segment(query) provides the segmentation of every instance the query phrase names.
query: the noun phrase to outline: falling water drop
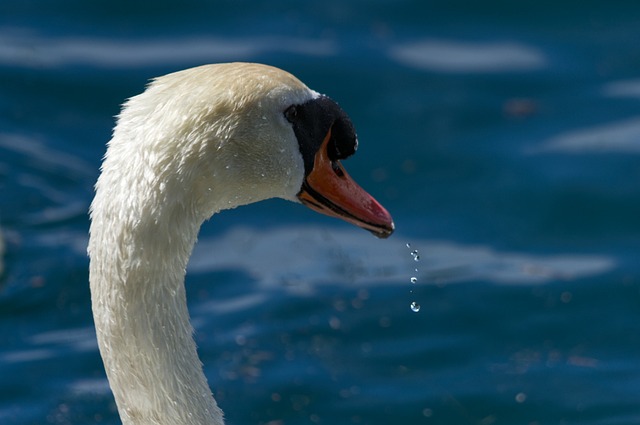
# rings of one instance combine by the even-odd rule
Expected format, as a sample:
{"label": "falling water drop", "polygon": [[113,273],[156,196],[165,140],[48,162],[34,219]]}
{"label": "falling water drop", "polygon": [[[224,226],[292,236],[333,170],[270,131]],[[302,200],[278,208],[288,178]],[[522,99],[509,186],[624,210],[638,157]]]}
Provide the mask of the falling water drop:
{"label": "falling water drop", "polygon": [[419,253],[417,249],[414,249],[411,253],[411,255],[416,262],[420,260],[420,258]]}
{"label": "falling water drop", "polygon": [[[414,261],[418,262],[420,260],[419,253],[418,249],[412,249],[410,242],[406,244],[407,249],[410,250],[410,254]],[[416,313],[420,311],[420,304],[413,300],[410,305],[411,310]],[[410,277],[411,284],[415,285],[418,281],[417,272],[418,274],[418,269],[417,264],[415,268],[414,268],[416,275]],[[413,293],[413,289],[411,289],[409,293]]]}

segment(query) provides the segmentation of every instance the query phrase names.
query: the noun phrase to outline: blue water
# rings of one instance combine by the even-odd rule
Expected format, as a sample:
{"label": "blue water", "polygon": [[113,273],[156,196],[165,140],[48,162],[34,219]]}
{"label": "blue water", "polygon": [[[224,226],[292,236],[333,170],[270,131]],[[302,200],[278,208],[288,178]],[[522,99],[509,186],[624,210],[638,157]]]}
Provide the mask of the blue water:
{"label": "blue water", "polygon": [[[422,1],[225,2],[30,1],[0,3],[0,223],[6,246],[4,275],[0,280],[0,425],[119,423],[97,349],[91,318],[86,253],[87,211],[101,158],[121,101],[141,91],[148,78],[195,65],[235,60],[265,62],[289,70],[315,89],[334,97],[350,114],[359,132],[360,150],[345,164],[350,173],[394,214],[398,233],[380,242],[364,232],[291,203],[270,201],[220,214],[204,226],[186,277],[190,309],[208,380],[230,424],[640,424],[640,106],[640,3],[619,1],[450,2],[445,6]],[[408,307],[413,300],[422,306],[417,314]],[[419,249],[420,262],[414,262],[409,251]]]}

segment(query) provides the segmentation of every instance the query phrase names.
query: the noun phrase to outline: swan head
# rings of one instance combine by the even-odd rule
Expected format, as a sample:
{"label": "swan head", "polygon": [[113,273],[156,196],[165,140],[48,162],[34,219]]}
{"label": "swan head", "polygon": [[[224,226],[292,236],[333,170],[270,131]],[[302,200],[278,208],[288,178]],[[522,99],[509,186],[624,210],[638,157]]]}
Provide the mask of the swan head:
{"label": "swan head", "polygon": [[301,202],[316,211],[346,220],[384,238],[391,234],[394,227],[390,214],[348,176],[340,162],[355,152],[357,145],[355,130],[346,113],[332,100],[315,92],[287,72],[264,65],[237,63],[201,66],[156,78],[143,93],[128,100],[124,105],[105,156],[92,205],[89,247],[92,306],[98,341],[123,424],[170,424],[223,423],[222,415],[210,393],[197,356],[187,309],[184,274],[201,223],[218,211],[274,197]]}
{"label": "swan head", "polygon": [[375,199],[364,190],[348,175],[340,161],[356,153],[358,142],[352,122],[339,105],[327,96],[318,95],[301,104],[294,104],[285,109],[285,116],[292,125],[304,163],[304,178],[297,196],[302,203],[315,211],[342,219],[365,229],[382,238],[389,237],[395,228],[390,215]]}
{"label": "swan head", "polygon": [[[234,63],[202,66],[166,75],[152,81],[145,92],[132,98],[124,105],[106,155],[93,209],[100,204],[99,197],[122,196],[122,191],[136,190],[136,199],[147,198],[148,202],[131,209],[152,217],[166,205],[180,206],[182,214],[188,210],[204,221],[217,211],[274,197],[300,202],[318,212],[340,218],[365,229],[380,237],[387,237],[395,230],[390,214],[348,175],[340,163],[355,152],[357,147],[356,133],[349,117],[333,100],[310,89],[294,76],[277,68],[259,64]],[[123,173],[132,177],[127,181],[122,179]]]}

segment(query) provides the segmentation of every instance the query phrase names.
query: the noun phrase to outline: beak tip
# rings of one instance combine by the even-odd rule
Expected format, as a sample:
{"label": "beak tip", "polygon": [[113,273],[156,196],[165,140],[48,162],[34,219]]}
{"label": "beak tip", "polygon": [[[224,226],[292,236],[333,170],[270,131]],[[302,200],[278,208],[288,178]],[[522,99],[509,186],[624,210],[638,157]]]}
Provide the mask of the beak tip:
{"label": "beak tip", "polygon": [[382,226],[378,228],[374,229],[370,229],[370,232],[375,236],[380,239],[386,239],[392,235],[394,233],[395,229],[395,225],[393,221],[391,221],[388,225]]}

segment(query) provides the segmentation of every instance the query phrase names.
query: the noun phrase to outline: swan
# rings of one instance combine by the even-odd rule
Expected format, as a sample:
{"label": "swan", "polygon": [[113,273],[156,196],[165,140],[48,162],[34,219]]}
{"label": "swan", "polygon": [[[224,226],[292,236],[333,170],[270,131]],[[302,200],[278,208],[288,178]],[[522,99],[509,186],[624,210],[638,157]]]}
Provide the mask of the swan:
{"label": "swan", "polygon": [[212,395],[198,358],[187,308],[184,283],[185,270],[201,224],[216,212],[274,197],[295,201],[323,214],[339,217],[385,239],[395,228],[389,213],[349,177],[339,161],[356,152],[357,138],[349,117],[333,100],[308,88],[293,75],[272,66],[244,63],[206,65],[169,74],[152,80],[144,92],[127,100],[123,106],[106,151],[90,209],[90,235],[88,247],[92,309],[99,349],[123,424],[208,424],[223,425],[223,415]]}

